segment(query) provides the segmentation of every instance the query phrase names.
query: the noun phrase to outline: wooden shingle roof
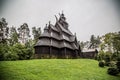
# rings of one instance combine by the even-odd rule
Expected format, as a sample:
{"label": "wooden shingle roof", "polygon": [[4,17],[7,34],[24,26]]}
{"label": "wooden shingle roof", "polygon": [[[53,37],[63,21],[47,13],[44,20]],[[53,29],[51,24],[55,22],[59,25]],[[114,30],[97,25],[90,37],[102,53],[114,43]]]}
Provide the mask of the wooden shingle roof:
{"label": "wooden shingle roof", "polygon": [[37,42],[35,46],[51,46],[59,48],[64,48],[65,47],[73,50],[78,49],[79,49],[79,45],[78,47],[79,44],[76,44],[75,39],[76,39],[74,35],[72,34],[68,28],[68,25],[64,24],[64,27],[59,21],[62,20],[64,20],[60,22],[66,23],[64,19],[65,18],[61,19],[61,16],[58,21],[55,23],[57,24],[53,25],[49,23],[49,25],[44,28],[44,31],[41,35],[38,42]]}

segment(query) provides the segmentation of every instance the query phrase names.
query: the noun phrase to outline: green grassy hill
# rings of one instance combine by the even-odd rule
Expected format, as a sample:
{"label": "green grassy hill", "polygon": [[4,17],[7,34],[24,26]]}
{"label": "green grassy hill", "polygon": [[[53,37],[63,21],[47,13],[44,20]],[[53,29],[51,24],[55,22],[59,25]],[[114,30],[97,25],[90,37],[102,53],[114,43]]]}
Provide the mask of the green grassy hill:
{"label": "green grassy hill", "polygon": [[40,59],[38,60],[30,60],[14,61],[1,61],[0,64],[0,80],[120,80],[120,75],[116,76],[112,76],[107,74],[107,67],[103,68],[98,67],[98,62],[94,60],[86,59]]}

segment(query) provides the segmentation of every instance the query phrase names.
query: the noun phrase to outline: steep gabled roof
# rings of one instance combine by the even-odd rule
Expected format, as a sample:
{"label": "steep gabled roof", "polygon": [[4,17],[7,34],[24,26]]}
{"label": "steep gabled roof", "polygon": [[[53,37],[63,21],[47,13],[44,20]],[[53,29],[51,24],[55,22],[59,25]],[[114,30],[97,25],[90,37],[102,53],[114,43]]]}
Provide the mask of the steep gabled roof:
{"label": "steep gabled roof", "polygon": [[54,25],[50,24],[49,27],[50,27],[55,31],[59,32],[59,31]]}
{"label": "steep gabled roof", "polygon": [[47,32],[43,32],[45,33],[41,34],[41,37],[50,37],[50,34]]}
{"label": "steep gabled roof", "polygon": [[58,21],[57,23],[63,32],[64,32],[70,35],[74,35],[69,31],[69,28],[68,30],[63,27]]}
{"label": "steep gabled roof", "polygon": [[41,38],[37,43],[35,46],[51,46],[59,48],[66,48],[64,47],[69,48],[74,50],[79,48],[73,43],[69,43],[65,41],[61,41],[57,42],[56,40],[52,39],[51,40],[46,38]]}
{"label": "steep gabled roof", "polygon": [[45,38],[41,38],[40,41],[39,39],[35,46],[47,46],[51,45],[50,40]]}
{"label": "steep gabled roof", "polygon": [[[49,21],[49,25],[44,28],[44,31],[42,35],[41,33],[41,35],[38,42],[37,42],[35,46],[51,46],[59,48],[64,48],[65,47],[73,50],[77,49],[78,50],[79,49],[79,45],[75,36],[75,35],[72,34],[68,28],[68,25],[66,21],[65,22],[66,19],[63,14],[62,14],[59,19],[60,20],[56,20],[56,24],[54,25],[50,24],[50,23]],[[62,21],[63,23],[64,24],[61,23]]]}

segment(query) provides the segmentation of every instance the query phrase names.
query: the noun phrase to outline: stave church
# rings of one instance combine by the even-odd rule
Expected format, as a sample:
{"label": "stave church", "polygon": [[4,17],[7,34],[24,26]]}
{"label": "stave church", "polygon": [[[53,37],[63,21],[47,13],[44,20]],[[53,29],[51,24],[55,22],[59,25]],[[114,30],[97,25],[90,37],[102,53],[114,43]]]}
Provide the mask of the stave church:
{"label": "stave church", "polygon": [[60,15],[59,13],[59,18],[55,16],[56,20],[55,24],[54,25],[49,22],[49,24],[45,26],[44,31],[39,38],[39,39],[35,46],[34,45],[35,51],[35,57],[38,58],[78,58],[80,55],[81,51],[79,43],[79,41],[77,41],[76,33],[74,36],[69,29],[69,26],[67,22],[66,23],[66,18],[62,12]]}

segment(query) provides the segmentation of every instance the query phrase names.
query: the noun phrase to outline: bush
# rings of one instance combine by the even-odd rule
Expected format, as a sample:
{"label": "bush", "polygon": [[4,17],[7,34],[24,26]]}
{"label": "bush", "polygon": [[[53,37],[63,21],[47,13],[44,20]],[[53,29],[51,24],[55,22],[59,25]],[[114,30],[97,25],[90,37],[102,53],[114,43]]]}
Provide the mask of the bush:
{"label": "bush", "polygon": [[8,53],[7,53],[3,56],[5,56],[5,60],[17,60],[18,58],[18,56],[17,55],[10,52]]}
{"label": "bush", "polygon": [[120,73],[120,62],[119,60],[116,64],[117,67]]}
{"label": "bush", "polygon": [[[104,58],[105,62],[105,66],[109,66],[111,60],[110,57],[110,53],[108,52],[106,52],[106,54]],[[108,54],[109,54],[109,55],[108,56]]]}
{"label": "bush", "polygon": [[105,63],[104,61],[100,61],[99,63],[99,67],[104,67]]}
{"label": "bush", "polygon": [[107,73],[111,75],[115,75],[119,74],[119,72],[117,68],[113,67],[110,68],[109,67]]}
{"label": "bush", "polygon": [[0,61],[5,60],[5,54],[7,54],[9,49],[9,46],[6,44],[0,43]]}
{"label": "bush", "polygon": [[116,67],[116,62],[114,61],[110,61],[112,62],[109,62],[108,66],[111,67]]}
{"label": "bush", "polygon": [[30,59],[32,57],[33,53],[33,49],[31,48],[27,48],[26,46],[19,43],[18,43],[13,46],[14,52],[15,53],[18,55],[18,59],[21,60]]}
{"label": "bush", "polygon": [[103,50],[100,50],[97,56],[98,61],[99,61],[104,59],[104,56],[105,54]]}
{"label": "bush", "polygon": [[110,62],[105,62],[105,66],[109,66],[110,64]]}
{"label": "bush", "polygon": [[17,43],[11,46],[7,44],[0,43],[0,61],[7,60],[18,60],[31,59],[33,56],[34,50],[33,46],[26,46],[19,43]]}
{"label": "bush", "polygon": [[113,61],[116,61],[118,56],[116,52],[114,52],[111,57]]}

